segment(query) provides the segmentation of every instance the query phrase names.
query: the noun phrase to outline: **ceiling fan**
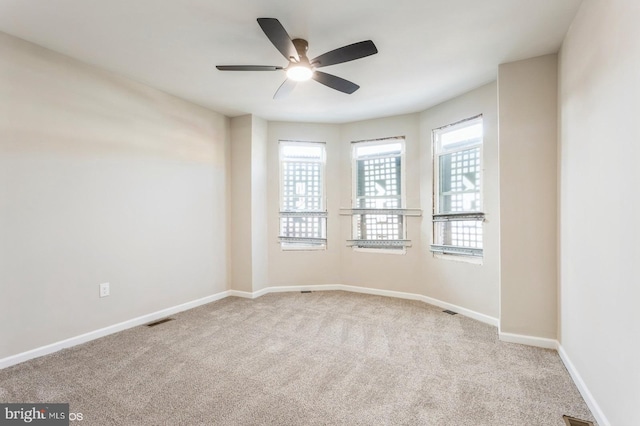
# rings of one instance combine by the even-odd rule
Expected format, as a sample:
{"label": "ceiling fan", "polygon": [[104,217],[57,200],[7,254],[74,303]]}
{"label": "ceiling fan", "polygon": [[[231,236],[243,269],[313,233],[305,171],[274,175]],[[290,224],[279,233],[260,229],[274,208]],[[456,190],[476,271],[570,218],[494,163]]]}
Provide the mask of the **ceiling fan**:
{"label": "ceiling fan", "polygon": [[361,87],[352,82],[330,74],[316,70],[322,67],[346,62],[372,55],[378,52],[374,43],[370,40],[360,42],[341,47],[321,55],[310,60],[307,58],[308,42],[302,39],[291,39],[280,22],[274,18],[257,18],[258,23],[271,42],[290,63],[285,67],[277,66],[247,65],[217,65],[217,69],[223,71],[277,71],[282,70],[286,72],[287,78],[274,94],[274,99],[280,99],[288,95],[299,82],[311,79],[341,92],[351,94]]}

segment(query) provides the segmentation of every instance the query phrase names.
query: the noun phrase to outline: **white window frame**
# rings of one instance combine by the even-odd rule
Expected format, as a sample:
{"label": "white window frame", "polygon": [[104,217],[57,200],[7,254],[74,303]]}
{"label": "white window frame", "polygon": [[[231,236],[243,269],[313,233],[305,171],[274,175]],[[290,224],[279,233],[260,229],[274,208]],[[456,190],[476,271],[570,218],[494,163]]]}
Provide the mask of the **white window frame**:
{"label": "white window frame", "polygon": [[[406,141],[404,136],[399,137],[392,137],[373,140],[356,141],[352,143],[351,149],[352,165],[352,238],[349,242],[353,249],[357,251],[375,253],[400,254],[405,254],[408,245],[407,234],[407,226],[405,213],[406,209]],[[368,240],[374,242],[368,243],[376,246],[370,246],[362,240],[357,240],[357,225],[361,210],[358,205],[358,197],[357,193],[358,185],[358,178],[357,163],[360,158],[356,156],[356,151],[358,147],[372,146],[393,144],[398,142],[401,146],[400,161],[401,166],[400,173],[400,207],[397,209],[383,209],[386,210],[396,210],[402,221],[402,238],[398,240],[393,240],[394,242],[385,243],[384,240]]]}
{"label": "white window frame", "polygon": [[[433,130],[432,135],[433,181],[433,216],[431,250],[434,254],[439,254],[480,259],[484,256],[484,198],[484,159],[483,155],[484,135],[484,130],[479,142],[472,143],[456,149],[441,150],[441,143],[442,135],[478,124],[483,122],[483,116],[479,115]],[[479,191],[480,208],[476,210],[456,212],[442,212],[440,208],[440,156],[461,152],[479,147],[479,163],[480,185]],[[437,226],[442,222],[449,222],[458,221],[478,222],[481,230],[482,247],[469,247],[441,244],[436,244],[437,236]]]}
{"label": "white window frame", "polygon": [[[278,224],[279,240],[282,251],[317,250],[326,250],[327,246],[327,216],[326,183],[326,142],[320,142],[298,141],[288,140],[279,140],[279,213]],[[322,147],[322,152],[321,159],[317,161],[321,166],[320,168],[321,178],[321,207],[317,210],[285,210],[284,207],[285,198],[284,193],[284,163],[286,160],[283,155],[283,146],[295,146],[302,147],[306,146],[317,147]],[[297,217],[301,218],[316,217],[321,219],[324,223],[324,235],[320,238],[299,238],[282,235],[282,217]]]}

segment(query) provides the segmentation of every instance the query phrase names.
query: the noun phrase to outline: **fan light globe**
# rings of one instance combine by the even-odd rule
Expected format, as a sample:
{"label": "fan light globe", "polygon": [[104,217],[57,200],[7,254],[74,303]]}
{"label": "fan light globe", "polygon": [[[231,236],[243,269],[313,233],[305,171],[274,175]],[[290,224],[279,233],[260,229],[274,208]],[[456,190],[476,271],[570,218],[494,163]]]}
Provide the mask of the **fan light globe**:
{"label": "fan light globe", "polygon": [[307,81],[312,77],[313,71],[309,68],[305,66],[296,65],[288,68],[286,73],[288,78],[292,80],[300,82],[301,81]]}

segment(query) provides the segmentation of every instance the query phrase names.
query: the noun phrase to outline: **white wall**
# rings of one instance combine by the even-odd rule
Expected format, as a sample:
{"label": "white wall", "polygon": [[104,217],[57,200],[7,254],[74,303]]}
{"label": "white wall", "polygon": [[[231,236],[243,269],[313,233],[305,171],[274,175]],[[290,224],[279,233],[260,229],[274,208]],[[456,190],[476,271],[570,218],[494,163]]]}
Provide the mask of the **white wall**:
{"label": "white wall", "polygon": [[[407,238],[412,241],[413,247],[406,249],[406,254],[391,254],[370,250],[366,251],[354,249],[346,246],[346,240],[352,239],[351,216],[341,216],[340,238],[342,266],[341,271],[342,284],[422,294],[424,287],[420,274],[421,250],[420,218],[412,217],[407,218]],[[420,208],[420,163],[419,114],[404,115],[350,123],[341,126],[341,139],[339,156],[341,184],[343,189],[340,195],[340,207],[352,208],[352,150],[351,142],[399,136],[405,136],[405,161],[404,165],[406,181],[405,190],[406,208]]]}
{"label": "white wall", "polygon": [[[383,118],[339,125],[274,122],[269,123],[268,174],[268,228],[269,286],[289,285],[342,284],[419,294],[435,298],[494,318],[498,317],[499,259],[499,216],[497,114],[496,83],[491,83],[422,113]],[[473,264],[434,257],[429,250],[431,238],[431,193],[432,189],[431,154],[431,130],[481,113],[485,116],[484,174],[486,181],[484,196],[487,216],[485,227],[485,256],[483,265]],[[406,180],[407,208],[423,208],[423,217],[407,217],[407,235],[413,244],[403,255],[356,251],[346,246],[346,241],[351,238],[351,220],[349,216],[339,216],[339,209],[351,207],[351,142],[394,136],[406,136]],[[328,247],[327,251],[282,251],[277,243],[278,227],[279,189],[278,140],[318,141],[327,143],[327,167]]]}
{"label": "white wall", "polygon": [[252,114],[231,118],[230,165],[230,190],[231,216],[229,221],[231,239],[230,248],[230,287],[235,290],[251,292],[264,288],[268,280],[267,228],[264,218],[267,200],[266,192],[267,184],[267,121]]}
{"label": "white wall", "polygon": [[230,285],[232,289],[249,292],[253,291],[253,247],[252,175],[252,140],[253,136],[251,115],[235,117],[230,120],[230,156],[229,172],[230,178],[229,195],[231,215],[229,219],[230,229]]}
{"label": "white wall", "polygon": [[500,332],[551,339],[556,339],[557,323],[557,55],[553,54],[500,65],[498,76],[500,152],[500,247],[501,251]]}
{"label": "white wall", "polygon": [[[559,81],[559,264],[553,246],[555,160],[553,149],[553,57],[536,58],[500,67],[500,152],[498,142],[498,85],[494,82],[423,112],[341,125],[267,122],[251,115],[228,120],[223,116],[12,37],[0,34],[0,303],[0,358],[225,290],[229,281],[233,289],[255,291],[270,285],[349,284],[422,294],[493,317],[499,316],[500,234],[502,230],[502,331],[553,338],[556,322],[562,348],[592,399],[588,399],[602,424],[624,425],[637,418],[640,393],[640,345],[638,221],[639,148],[640,72],[640,6],[635,0],[585,0],[561,49]],[[437,258],[428,251],[431,235],[431,130],[480,113],[485,116],[485,256],[482,266]],[[408,237],[414,242],[405,255],[354,252],[344,245],[350,234],[350,219],[338,215],[339,208],[351,206],[350,141],[402,135],[407,137],[407,207],[422,207],[423,218],[408,218]],[[327,157],[328,250],[284,253],[278,245],[278,140],[326,141]],[[559,319],[555,319],[553,269],[559,267]],[[110,281],[112,296],[99,300],[97,284]],[[535,232],[521,224],[535,222],[534,216],[543,218]],[[535,204],[521,197],[520,184],[524,183]],[[541,120],[523,120],[529,114],[540,115]],[[231,245],[227,233],[235,238],[243,244]],[[234,272],[233,281],[228,280],[229,265]]]}
{"label": "white wall", "polygon": [[[422,240],[421,267],[424,286],[423,293],[437,299],[496,318],[499,314],[499,235],[500,211],[497,100],[497,85],[493,82],[430,109],[421,114],[421,147],[420,154],[422,168],[420,178],[421,184],[421,204],[425,217],[421,225]],[[483,248],[484,256],[482,265],[459,262],[454,260],[435,257],[427,250],[431,242],[432,184],[433,171],[432,167],[431,138],[432,130],[479,114],[483,114],[484,133],[483,148],[483,207],[485,215],[485,221],[483,225]]]}
{"label": "white wall", "polygon": [[268,209],[267,186],[267,173],[268,121],[252,115],[252,143],[251,166],[251,196],[252,260],[253,264],[252,271],[252,286],[254,292],[268,286],[268,227],[264,217]]}
{"label": "white wall", "polygon": [[560,177],[560,295],[561,345],[608,421],[600,424],[623,425],[637,424],[640,414],[640,278],[640,221],[640,169],[637,164],[640,157],[640,128],[638,124],[640,108],[640,3],[634,0],[586,0],[580,9],[562,47],[560,58],[560,122],[561,126]]}
{"label": "white wall", "polygon": [[[298,123],[270,122],[268,134],[268,185],[267,189],[268,203],[267,225],[268,231],[269,285],[275,286],[286,285],[340,284],[340,252],[342,244],[340,240],[338,209],[340,205],[340,195],[344,186],[340,179],[339,170],[340,155],[339,150],[339,125]],[[283,251],[278,243],[279,227],[279,152],[278,144],[280,140],[288,140],[326,143],[327,157],[326,179],[328,216],[327,221],[327,232],[328,242],[327,249],[322,251]]]}
{"label": "white wall", "polygon": [[[3,61],[1,78],[2,134],[2,278],[4,311],[26,327],[2,330],[7,339],[0,356],[17,353],[230,288],[253,292],[270,285],[348,284],[422,294],[497,317],[496,271],[489,236],[484,267],[433,258],[428,249],[430,237],[430,129],[482,112],[488,116],[489,175],[498,173],[491,164],[495,115],[495,83],[422,113],[341,125],[268,122],[249,115],[230,119],[6,35],[1,37]],[[425,208],[424,218],[408,218],[408,233],[414,245],[403,255],[354,252],[345,245],[351,234],[349,217],[339,216],[339,208],[351,206],[350,141],[399,135],[407,137],[407,206]],[[324,251],[284,252],[277,244],[279,199],[278,140],[326,141],[327,147],[328,248]],[[111,281],[113,295],[105,299],[97,298],[97,283]],[[32,304],[31,295],[43,293],[46,297]]]}
{"label": "white wall", "polygon": [[[21,352],[225,290],[227,283],[227,258],[225,197],[226,187],[225,147],[229,121],[223,116],[123,78],[102,71],[5,34],[0,35],[0,235],[0,358]],[[111,297],[98,298],[98,283],[111,282]]]}
{"label": "white wall", "polygon": [[[225,290],[230,264],[234,273],[232,288],[254,292],[268,285],[330,284],[341,283],[422,294],[494,317],[499,316],[500,224],[502,219],[502,330],[553,338],[555,323],[553,269],[559,267],[559,340],[591,398],[589,402],[603,424],[624,425],[637,418],[640,394],[640,345],[638,221],[639,148],[640,72],[640,6],[636,0],[585,0],[564,42],[560,56],[559,251],[557,266],[552,243],[555,167],[553,151],[553,57],[537,58],[500,67],[500,153],[498,149],[497,87],[495,82],[420,113],[340,125],[272,123],[248,115],[230,121],[221,115],[4,34],[0,34],[0,295],[0,358]],[[432,257],[428,249],[431,236],[431,129],[481,113],[485,115],[485,254],[483,266]],[[404,256],[354,252],[344,245],[350,234],[350,218],[338,216],[338,208],[350,206],[351,186],[350,141],[400,135],[407,136],[407,207],[423,207],[423,218],[408,218],[408,236],[414,243]],[[328,142],[328,250],[320,252],[281,252],[278,243],[278,188],[277,143],[280,139]],[[111,297],[98,299],[98,282],[111,282]],[[519,183],[524,183],[536,204],[522,199]],[[538,232],[522,225],[541,215]],[[531,113],[543,116],[542,122],[521,119]],[[227,232],[246,244],[231,245]],[[266,207],[268,221],[260,221]]]}

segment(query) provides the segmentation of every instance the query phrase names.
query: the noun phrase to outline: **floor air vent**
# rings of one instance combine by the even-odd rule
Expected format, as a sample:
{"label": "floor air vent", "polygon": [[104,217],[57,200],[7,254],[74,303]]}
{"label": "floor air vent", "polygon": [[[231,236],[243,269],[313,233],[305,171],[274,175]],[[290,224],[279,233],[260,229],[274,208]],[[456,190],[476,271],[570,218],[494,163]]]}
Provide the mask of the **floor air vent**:
{"label": "floor air vent", "polygon": [[450,310],[443,310],[445,311],[441,311],[450,315],[455,315],[458,313]]}
{"label": "floor air vent", "polygon": [[301,293],[311,293],[311,291],[309,290],[305,290],[301,291]]}
{"label": "floor air vent", "polygon": [[147,327],[153,327],[170,321],[175,320],[172,318],[166,318],[147,324]]}
{"label": "floor air vent", "polygon": [[563,414],[563,418],[567,426],[594,426],[593,422],[579,419],[564,415]]}

